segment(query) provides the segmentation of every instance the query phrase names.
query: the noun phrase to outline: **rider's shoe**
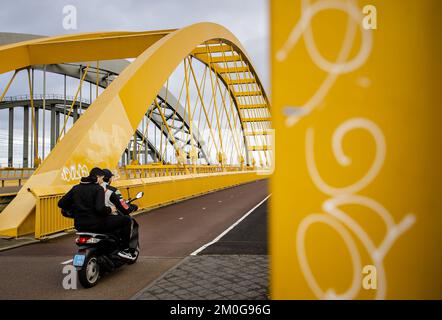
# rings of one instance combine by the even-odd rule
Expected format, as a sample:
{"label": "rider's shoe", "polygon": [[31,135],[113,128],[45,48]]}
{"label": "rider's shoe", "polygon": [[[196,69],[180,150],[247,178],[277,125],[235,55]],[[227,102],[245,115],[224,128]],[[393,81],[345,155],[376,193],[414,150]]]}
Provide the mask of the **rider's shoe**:
{"label": "rider's shoe", "polygon": [[137,255],[134,253],[130,253],[132,252],[128,249],[124,249],[126,250],[119,251],[117,255],[122,258],[133,261],[137,258]]}

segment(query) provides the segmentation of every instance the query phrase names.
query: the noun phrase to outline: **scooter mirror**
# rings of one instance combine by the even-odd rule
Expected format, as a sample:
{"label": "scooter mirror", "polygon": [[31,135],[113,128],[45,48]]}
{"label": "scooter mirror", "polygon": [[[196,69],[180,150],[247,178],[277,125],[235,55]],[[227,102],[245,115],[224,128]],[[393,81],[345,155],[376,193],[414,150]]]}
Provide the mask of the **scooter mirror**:
{"label": "scooter mirror", "polygon": [[135,197],[136,199],[140,199],[141,198],[144,196],[144,192],[140,191],[142,192],[138,192]]}

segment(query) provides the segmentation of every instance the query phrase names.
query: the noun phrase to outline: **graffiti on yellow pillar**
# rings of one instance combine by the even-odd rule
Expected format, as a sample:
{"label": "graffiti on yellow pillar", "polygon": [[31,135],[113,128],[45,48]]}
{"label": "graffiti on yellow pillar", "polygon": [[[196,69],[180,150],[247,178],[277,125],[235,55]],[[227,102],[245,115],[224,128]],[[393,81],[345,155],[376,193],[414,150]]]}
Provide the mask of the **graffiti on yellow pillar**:
{"label": "graffiti on yellow pillar", "polygon": [[434,30],[442,25],[434,8],[442,9],[442,3],[434,0],[417,1],[311,0],[271,1],[272,122],[276,131],[275,153],[278,158],[278,165],[272,177],[271,226],[271,296],[277,299],[442,299],[440,270],[442,266],[440,216],[433,213],[442,211],[442,201],[438,200],[438,182],[442,179],[440,143],[442,137],[438,122],[442,115],[437,96],[441,83],[436,80],[442,48],[433,38]]}

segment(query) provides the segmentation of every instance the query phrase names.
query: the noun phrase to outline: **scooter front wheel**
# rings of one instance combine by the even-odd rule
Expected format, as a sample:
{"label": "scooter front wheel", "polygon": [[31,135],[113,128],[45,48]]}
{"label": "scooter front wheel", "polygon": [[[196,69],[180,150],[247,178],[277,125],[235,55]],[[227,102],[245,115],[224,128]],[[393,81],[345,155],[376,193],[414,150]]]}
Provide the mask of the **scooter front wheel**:
{"label": "scooter front wheel", "polygon": [[95,255],[91,255],[86,258],[86,259],[82,268],[78,271],[79,280],[81,284],[84,288],[90,288],[94,286],[95,286],[98,281],[100,274],[100,267],[98,263],[98,259]]}

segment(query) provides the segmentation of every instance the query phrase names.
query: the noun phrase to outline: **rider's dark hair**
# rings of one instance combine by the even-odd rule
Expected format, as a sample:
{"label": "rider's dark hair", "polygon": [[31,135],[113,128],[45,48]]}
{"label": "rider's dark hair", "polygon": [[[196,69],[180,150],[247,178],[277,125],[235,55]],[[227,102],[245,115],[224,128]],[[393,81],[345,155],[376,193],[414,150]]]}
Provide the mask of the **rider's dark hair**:
{"label": "rider's dark hair", "polygon": [[104,175],[104,179],[102,179],[106,182],[109,182],[110,178],[114,175],[113,174],[109,169],[103,169]]}
{"label": "rider's dark hair", "polygon": [[95,167],[90,171],[89,175],[90,177],[105,176],[105,174],[103,170],[97,167]]}

